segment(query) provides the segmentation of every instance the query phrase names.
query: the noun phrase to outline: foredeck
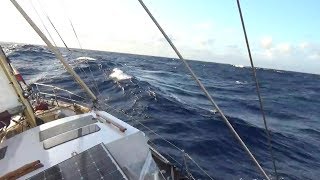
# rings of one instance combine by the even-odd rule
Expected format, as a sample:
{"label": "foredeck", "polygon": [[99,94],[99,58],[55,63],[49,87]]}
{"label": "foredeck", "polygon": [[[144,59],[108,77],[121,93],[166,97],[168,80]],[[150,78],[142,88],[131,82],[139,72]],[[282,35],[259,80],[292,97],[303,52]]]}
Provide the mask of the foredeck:
{"label": "foredeck", "polygon": [[[0,177],[25,165],[26,164],[39,160],[44,166],[25,175],[20,179],[26,179],[48,168],[58,164],[63,161],[70,158],[75,154],[78,154],[98,144],[103,143],[108,149],[112,155],[117,161],[121,167],[130,172],[130,167],[137,163],[141,168],[149,152],[149,147],[147,143],[147,139],[143,133],[137,129],[124,122],[105,112],[101,111],[99,112],[92,112],[80,115],[77,115],[56,120],[31,129],[4,141],[0,146],[0,148],[7,146],[6,154],[3,159],[0,160]],[[54,135],[45,140],[40,138],[40,132],[51,132],[55,131],[52,127],[62,126],[76,120],[81,121],[85,121],[86,118],[91,116],[96,119],[93,124],[97,125],[100,129],[100,130],[89,133],[82,136],[69,139],[66,143],[59,139],[58,144],[49,148],[45,148],[45,144],[46,140],[51,140],[55,141],[55,137],[68,133],[72,132],[67,127],[65,132],[60,128],[60,134]],[[107,119],[118,125],[118,127],[110,123],[104,121]],[[96,114],[100,115],[98,118]]]}

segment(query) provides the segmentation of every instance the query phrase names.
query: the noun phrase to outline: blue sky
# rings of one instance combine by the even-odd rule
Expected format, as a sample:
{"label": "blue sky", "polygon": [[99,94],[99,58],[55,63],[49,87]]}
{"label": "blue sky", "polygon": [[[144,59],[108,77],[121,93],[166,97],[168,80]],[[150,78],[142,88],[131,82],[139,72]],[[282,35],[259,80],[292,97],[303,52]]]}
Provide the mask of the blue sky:
{"label": "blue sky", "polygon": [[[317,32],[319,29],[320,24],[316,21],[320,16],[319,8],[320,6],[320,2],[315,0],[302,1],[300,0],[270,0],[266,1],[242,0],[241,4],[245,20],[250,37],[254,38],[254,39],[264,35],[271,35],[280,41],[289,41],[310,40],[319,41],[320,38]],[[182,21],[183,24],[187,24],[193,22],[209,21],[220,26],[219,28],[228,27],[241,28],[238,11],[235,0],[221,0],[217,1],[207,0],[202,0],[197,2],[193,1],[188,1],[178,0],[174,1],[166,0],[160,1],[148,1],[148,4],[158,10],[159,16],[172,21],[177,22]]]}
{"label": "blue sky", "polygon": [[[86,1],[68,0],[34,0],[24,1],[18,0],[37,24],[44,30],[39,19],[30,5],[30,1],[34,4],[40,13],[44,17],[42,10],[46,11],[52,19],[69,46],[78,47],[67,20],[67,16],[73,21],[83,46],[88,49],[93,49],[161,56],[176,57],[163,38],[139,4],[137,0],[96,0]],[[242,0],[241,4],[254,60],[257,66],[271,68],[313,73],[320,74],[320,24],[318,20],[320,16],[320,1],[312,0],[270,0],[266,1],[250,0]],[[249,65],[249,63],[239,16],[235,0],[145,0],[145,3],[178,47],[185,58],[199,60],[233,64]],[[1,2],[0,11],[1,17],[8,17],[3,20],[11,29],[0,29],[0,41],[8,41],[41,44],[41,40],[36,36],[8,1]],[[43,18],[51,33],[55,33],[47,21]],[[63,45],[54,34],[54,38],[61,47]],[[38,2],[39,1],[43,4],[42,9]]]}
{"label": "blue sky", "polygon": [[[316,22],[320,17],[320,12],[317,7],[320,7],[320,1],[276,0],[263,1],[243,0],[241,4],[251,48],[253,52],[253,57],[257,65],[264,67],[316,73],[320,74],[320,34],[318,33],[320,29],[320,24]],[[213,44],[209,48],[213,54],[218,53],[218,56],[212,55],[212,59],[219,62],[248,65],[248,61],[236,1],[231,0],[223,1],[215,1],[205,0],[196,2],[192,1],[150,1],[149,6],[153,7],[158,12],[158,16],[173,22],[178,22],[181,26],[199,23],[203,22],[203,27],[202,32],[193,31],[196,33],[205,33],[207,38],[212,40]],[[210,56],[203,56],[199,55],[198,57],[210,60]]]}

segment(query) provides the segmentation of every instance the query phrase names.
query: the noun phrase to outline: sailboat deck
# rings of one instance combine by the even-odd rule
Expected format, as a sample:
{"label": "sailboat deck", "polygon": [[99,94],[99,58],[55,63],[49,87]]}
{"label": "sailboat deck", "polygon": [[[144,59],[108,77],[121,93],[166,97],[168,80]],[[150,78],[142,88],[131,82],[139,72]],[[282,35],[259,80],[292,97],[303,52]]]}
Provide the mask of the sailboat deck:
{"label": "sailboat deck", "polygon": [[31,180],[54,179],[54,180],[61,179],[105,179],[112,179],[123,180],[127,179],[125,175],[110,154],[105,148],[103,144],[99,144],[95,146],[62,162],[41,172],[30,178]]}
{"label": "sailboat deck", "polygon": [[[93,112],[64,118],[41,125],[8,139],[0,145],[0,149],[7,146],[6,154],[3,159],[0,160],[0,177],[7,173],[15,170],[29,163],[39,160],[43,165],[43,167],[29,173],[22,177],[22,179],[28,178],[46,169],[56,165],[70,158],[75,154],[78,154],[89,149],[90,148],[102,143],[108,148],[119,164],[123,167],[139,162],[147,157],[148,149],[147,140],[145,136],[141,131],[120,120],[105,112],[100,111],[95,113]],[[98,118],[93,124],[99,127],[99,130],[97,131],[73,138],[49,148],[45,148],[45,142],[54,138],[70,132],[72,137],[72,131],[67,128],[66,132],[62,132],[61,127],[59,134],[55,135],[54,132],[54,127],[58,127],[64,124],[67,124],[75,120],[81,121],[85,121],[87,117],[91,117]],[[110,123],[105,122],[98,117],[96,113],[115,122],[126,130],[123,132],[117,127]],[[41,139],[40,136],[41,132],[53,133],[48,135],[45,140]],[[79,128],[77,128],[76,134],[79,134]]]}

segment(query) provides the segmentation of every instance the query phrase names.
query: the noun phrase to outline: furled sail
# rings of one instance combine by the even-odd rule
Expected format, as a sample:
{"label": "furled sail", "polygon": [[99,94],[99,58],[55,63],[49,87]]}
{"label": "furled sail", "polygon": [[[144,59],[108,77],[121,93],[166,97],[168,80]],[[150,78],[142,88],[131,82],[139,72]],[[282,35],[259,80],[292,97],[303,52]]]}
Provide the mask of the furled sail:
{"label": "furled sail", "polygon": [[11,112],[18,108],[22,106],[22,105],[19,101],[19,99],[13,87],[5,73],[3,69],[1,67],[0,69],[0,85],[1,83],[0,90],[0,113],[3,112],[7,110],[11,115]]}
{"label": "furled sail", "polygon": [[35,126],[36,124],[34,113],[32,108],[28,100],[29,99],[24,98],[24,93],[19,81],[25,82],[19,74],[10,64],[8,59],[3,51],[1,45],[0,48],[0,85],[1,83],[0,90],[0,128],[8,127],[10,123],[11,117],[12,116],[21,112],[23,112],[31,126]]}

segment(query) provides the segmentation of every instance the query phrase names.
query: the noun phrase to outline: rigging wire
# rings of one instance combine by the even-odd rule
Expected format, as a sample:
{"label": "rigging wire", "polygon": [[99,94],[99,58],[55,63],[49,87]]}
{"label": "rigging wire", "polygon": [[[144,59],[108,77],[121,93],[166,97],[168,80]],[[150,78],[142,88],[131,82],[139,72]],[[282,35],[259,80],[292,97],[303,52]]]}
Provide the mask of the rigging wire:
{"label": "rigging wire", "polygon": [[190,159],[196,166],[208,176],[210,177],[210,176],[197,162],[187,153],[185,153],[186,157]]}
{"label": "rigging wire", "polygon": [[51,25],[52,26],[59,37],[60,39],[63,43],[67,50],[70,51],[69,47],[68,47],[60,34],[57,29],[54,25],[49,16],[48,13],[46,13],[45,9],[42,5],[39,0],[37,0],[41,8],[42,8],[45,15],[47,19]]}
{"label": "rigging wire", "polygon": [[[51,25],[55,30],[58,35],[66,48],[69,52],[72,52],[68,47],[67,45],[58,31],[54,25],[45,9],[42,5],[39,0],[37,0],[41,8],[43,13],[44,13]],[[91,73],[91,75],[94,81],[93,82],[94,87],[99,94],[100,96],[101,94],[96,84],[95,83],[94,77],[89,64],[85,61],[88,66]],[[81,67],[80,66],[76,66],[77,68],[83,72],[86,77],[89,77],[85,70]],[[77,64],[76,60],[72,59],[71,58],[72,63]],[[57,47],[57,46],[54,41],[53,41],[56,47]],[[68,17],[69,21],[71,20]],[[36,11],[35,7],[34,10]],[[78,42],[80,43],[79,39]],[[44,23],[43,25],[45,26]],[[50,34],[49,31],[48,33]],[[52,39],[51,35],[50,36]]]}
{"label": "rigging wire", "polygon": [[277,180],[279,179],[276,166],[275,158],[272,146],[272,141],[270,131],[269,131],[266,119],[265,111],[264,110],[263,101],[261,95],[258,78],[257,79],[256,69],[254,65],[252,57],[249,43],[248,39],[244,22],[240,4],[239,0],[237,0],[237,4],[239,12],[241,22],[244,35],[248,53],[249,58],[253,75],[255,83],[256,90],[259,100],[260,111],[261,111],[265,128],[265,130],[267,137],[268,141],[268,145],[272,161],[275,175]]}
{"label": "rigging wire", "polygon": [[254,163],[260,171],[264,177],[268,180],[270,179],[266,173],[256,159],[235,130],[229,121],[213,99],[202,83],[198,78],[190,67],[186,60],[184,59],[171,40],[164,31],[160,25],[151,13],[143,2],[142,0],[138,0],[141,5],[154,23],[167,41],[180,59],[182,60],[185,66],[191,74],[192,76],[206,96],[211,103],[219,113],[233,134],[239,142],[250,157]]}
{"label": "rigging wire", "polygon": [[68,47],[62,37],[58,31],[49,17],[48,15],[47,18],[50,23],[58,35],[61,40],[68,51],[70,51],[69,47]]}
{"label": "rigging wire", "polygon": [[48,30],[45,24],[44,23],[44,22],[40,15],[36,9],[32,1],[33,0],[30,0],[31,5],[33,9],[36,13],[42,24],[42,25],[48,34],[51,40],[56,47],[57,47],[57,46],[52,36],[51,35],[51,34]]}
{"label": "rigging wire", "polygon": [[[73,32],[77,40],[79,46],[82,51],[84,52],[84,50],[81,43],[77,33],[73,24],[70,18],[66,12],[65,6],[63,2],[62,1],[62,5],[61,5],[64,12],[64,14],[67,18],[69,22],[71,27],[72,27]],[[88,66],[89,72],[90,70],[91,78],[92,76],[94,86],[100,96],[101,96],[101,93],[99,89],[96,81],[94,77],[93,72],[91,69],[90,65],[87,61],[87,60],[86,58],[85,62]],[[88,55],[86,51],[85,56],[89,56]]]}
{"label": "rigging wire", "polygon": [[187,161],[186,157],[187,159],[186,153],[183,152],[183,162],[185,169],[185,170],[187,174],[188,178],[190,178],[194,180],[195,180],[195,179],[192,174],[189,170],[187,162]]}

